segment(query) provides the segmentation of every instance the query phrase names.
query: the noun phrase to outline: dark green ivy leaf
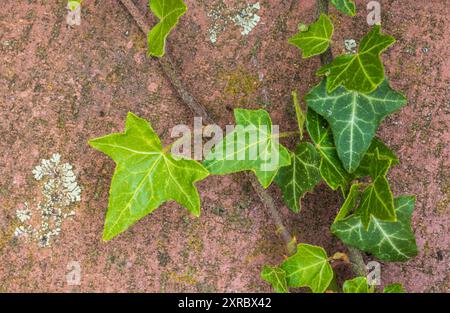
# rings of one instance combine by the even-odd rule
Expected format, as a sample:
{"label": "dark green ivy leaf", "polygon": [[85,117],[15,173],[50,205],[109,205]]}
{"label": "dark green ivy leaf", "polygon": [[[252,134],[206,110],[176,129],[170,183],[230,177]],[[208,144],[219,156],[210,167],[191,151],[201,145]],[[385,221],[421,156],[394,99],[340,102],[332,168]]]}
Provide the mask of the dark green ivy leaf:
{"label": "dark green ivy leaf", "polygon": [[402,196],[395,199],[395,207],[397,218],[397,222],[388,222],[372,217],[367,230],[364,226],[359,215],[354,214],[333,224],[331,228],[332,232],[346,244],[357,248],[371,254],[380,259],[386,261],[405,261],[417,255],[417,248],[414,234],[411,228],[411,216],[414,209],[415,200],[415,196]]}
{"label": "dark green ivy leaf", "polygon": [[334,223],[347,217],[356,206],[361,195],[361,190],[360,190],[362,185],[361,183],[357,183],[352,185],[347,196],[334,221]]}
{"label": "dark green ivy leaf", "polygon": [[355,174],[357,178],[367,176],[372,177],[372,183],[364,190],[359,207],[356,209],[356,213],[360,214],[362,222],[367,229],[371,215],[381,220],[388,221],[396,221],[396,216],[395,212],[393,195],[386,177],[387,172],[393,164],[398,164],[398,160],[394,153],[379,140],[374,138],[371,145],[362,162],[360,167],[356,170]]}
{"label": "dark green ivy leaf", "polygon": [[300,143],[297,147],[295,153],[292,153],[291,158],[291,164],[280,169],[274,181],[279,186],[282,191],[284,200],[287,206],[294,212],[299,212],[301,208],[301,199],[306,192],[310,191],[320,182],[321,178],[319,168],[320,157],[315,148],[309,143]]}
{"label": "dark green ivy leaf", "polygon": [[360,204],[356,210],[356,213],[360,215],[362,223],[367,230],[371,217],[376,218],[380,220],[394,222],[398,219],[395,212],[393,195],[386,177],[384,176],[378,176],[364,191],[361,198]]}
{"label": "dark green ivy leaf", "polygon": [[335,222],[344,218],[353,210],[362,217],[361,219],[367,230],[371,215],[381,220],[388,221],[396,221],[396,217],[394,205],[393,195],[386,177],[387,172],[392,164],[397,164],[398,160],[393,152],[388,149],[380,140],[374,138],[370,147],[363,159],[360,166],[355,172],[353,178],[358,178],[370,176],[373,180],[368,184],[363,192],[361,191],[362,183],[352,185],[346,199],[337,216]]}
{"label": "dark green ivy leaf", "polygon": [[329,186],[334,190],[341,188],[344,193],[347,190],[351,177],[343,167],[341,162],[338,156],[336,148],[334,144],[331,128],[326,121],[319,114],[308,108],[306,126],[309,134],[315,146],[321,157],[319,169],[322,177]]}
{"label": "dark green ivy leaf", "polygon": [[356,13],[356,8],[355,4],[353,0],[331,0],[331,4],[337,8],[340,11],[350,16],[354,16]]}
{"label": "dark green ivy leaf", "polygon": [[399,161],[397,157],[383,142],[376,138],[374,138],[369,148],[361,162],[359,166],[354,173],[355,177],[358,178],[369,176],[374,180],[379,176],[385,176],[387,172],[391,166],[399,164]]}
{"label": "dark green ivy leaf", "polygon": [[358,167],[363,157],[367,151],[378,128],[382,120],[388,115],[396,111],[406,104],[406,99],[402,94],[398,93],[390,88],[389,84],[386,79],[376,90],[369,94],[364,94],[353,91],[349,91],[341,87],[330,93],[326,90],[326,80],[323,80],[319,85],[312,89],[305,99],[309,107],[321,115],[327,120],[331,127],[338,154],[346,170],[350,173],[354,172]]}

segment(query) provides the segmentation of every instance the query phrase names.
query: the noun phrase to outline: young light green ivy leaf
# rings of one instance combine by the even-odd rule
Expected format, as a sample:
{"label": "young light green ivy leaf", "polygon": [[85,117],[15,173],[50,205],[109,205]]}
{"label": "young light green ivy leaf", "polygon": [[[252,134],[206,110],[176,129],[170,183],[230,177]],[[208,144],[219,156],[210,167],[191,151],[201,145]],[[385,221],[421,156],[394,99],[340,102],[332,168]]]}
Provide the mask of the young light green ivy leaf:
{"label": "young light green ivy leaf", "polygon": [[71,11],[75,11],[81,4],[82,0],[69,0],[68,3],[68,7]]}
{"label": "young light green ivy leaf", "polygon": [[321,177],[319,169],[320,161],[320,157],[313,145],[309,143],[300,143],[297,147],[295,153],[292,153],[291,158],[291,164],[280,169],[274,181],[278,185],[282,191],[284,200],[287,206],[294,212],[299,212],[301,208],[301,199],[305,193],[312,190],[320,181]]}
{"label": "young light green ivy leaf", "polygon": [[414,209],[415,200],[415,196],[402,196],[395,199],[395,206],[397,218],[397,222],[386,222],[372,217],[367,230],[364,226],[359,215],[354,214],[333,224],[331,228],[332,233],[342,240],[346,244],[357,248],[371,254],[380,259],[386,261],[405,261],[417,255],[417,248],[415,238],[411,226],[411,216]]}
{"label": "young light green ivy leaf", "polygon": [[185,207],[196,216],[200,216],[200,198],[194,183],[207,177],[209,173],[201,164],[192,160],[177,160],[164,150],[158,137],[149,123],[130,112],[127,117],[125,132],[90,140],[89,144],[96,149],[110,156],[117,164],[111,184],[108,211],[106,217],[103,239],[109,240],[121,233],[137,221],[156,209],[164,202],[173,200]]}
{"label": "young light green ivy leaf", "polygon": [[287,283],[288,287],[308,287],[315,293],[324,293],[330,285],[334,275],[333,270],[329,262],[328,257],[324,249],[321,247],[305,244],[299,244],[297,247],[297,251],[295,255],[291,256],[282,263],[281,267],[286,273]]}
{"label": "young light green ivy leaf", "polygon": [[170,32],[174,29],[178,22],[180,17],[188,10],[183,0],[149,0],[149,6],[154,15],[158,17],[160,20],[158,24],[152,28],[148,35],[148,55],[151,56],[162,57],[165,52],[166,39]]}
{"label": "young light green ivy leaf", "polygon": [[321,54],[327,50],[330,44],[334,29],[331,21],[329,17],[325,14],[321,14],[318,20],[310,25],[305,30],[305,27],[287,41],[291,44],[294,45],[302,50],[302,58],[308,58],[317,55]]}
{"label": "young light green ivy leaf", "polygon": [[389,285],[384,288],[383,293],[406,293],[406,290],[404,288],[402,284],[398,283],[394,283]]}
{"label": "young light green ivy leaf", "polygon": [[286,273],[284,270],[277,266],[271,266],[265,265],[261,273],[261,278],[271,284],[274,289],[277,293],[287,293],[289,292],[286,279]]}
{"label": "young light green ivy leaf", "polygon": [[278,143],[278,136],[272,132],[272,122],[268,113],[264,110],[257,110],[235,109],[234,112],[236,122],[236,126],[235,130],[227,135],[223,140],[216,144],[208,155],[207,155],[203,164],[212,174],[220,175],[233,173],[250,170],[254,172],[262,186],[266,188],[270,185],[278,172],[279,168],[290,165],[291,161],[290,153],[285,147]]}
{"label": "young light green ivy leaf", "polygon": [[357,277],[355,278],[350,280],[346,280],[343,285],[343,292],[346,293],[374,293],[375,289],[374,286],[369,286],[368,282],[366,277]]}
{"label": "young light green ivy leaf", "polygon": [[372,29],[362,40],[357,54],[347,54],[339,56],[330,63],[318,70],[317,75],[321,76],[326,74],[327,80],[326,90],[330,93],[342,85],[348,90],[357,91],[361,93],[370,93],[376,89],[384,80],[384,67],[381,59],[380,54],[396,41],[392,36],[381,34],[381,25],[375,25]]}
{"label": "young light green ivy leaf", "polygon": [[334,222],[335,223],[347,217],[350,213],[356,206],[361,195],[361,190],[360,190],[362,185],[361,183],[357,183],[352,185],[346,198],[335,219]]}
{"label": "young light green ivy leaf", "polygon": [[312,109],[321,115],[327,120],[331,127],[338,154],[346,170],[350,173],[354,172],[358,167],[363,157],[367,151],[378,128],[382,120],[388,115],[396,111],[406,104],[406,98],[401,94],[391,89],[386,79],[376,90],[369,94],[364,94],[353,91],[349,91],[342,87],[328,94],[326,88],[326,82],[328,78],[312,89],[305,97],[308,107]]}
{"label": "young light green ivy leaf", "polygon": [[356,6],[353,0],[331,0],[331,4],[337,9],[343,13],[348,15],[350,16],[354,16],[356,13]]}
{"label": "young light green ivy leaf", "polygon": [[344,169],[338,156],[336,148],[334,144],[331,128],[326,121],[322,117],[312,110],[308,108],[306,126],[309,134],[315,146],[321,157],[319,169],[322,177],[329,186],[334,190],[341,188],[344,193],[347,189],[348,184],[351,180],[351,175]]}

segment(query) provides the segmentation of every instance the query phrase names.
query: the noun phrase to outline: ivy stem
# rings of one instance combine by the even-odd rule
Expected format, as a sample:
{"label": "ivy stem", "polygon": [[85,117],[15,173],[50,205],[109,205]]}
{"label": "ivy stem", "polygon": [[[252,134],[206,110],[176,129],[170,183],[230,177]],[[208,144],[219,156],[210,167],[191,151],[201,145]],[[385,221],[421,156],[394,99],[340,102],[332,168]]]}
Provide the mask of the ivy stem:
{"label": "ivy stem", "polygon": [[[193,97],[179,78],[179,76],[169,56],[166,53],[166,56],[157,60],[161,70],[186,106],[190,108],[196,116],[201,116],[206,123],[214,124],[213,120],[207,112],[206,108]],[[287,229],[284,224],[280,214],[271,195],[265,191],[256,178],[256,177],[246,173],[245,175],[250,182],[255,192],[268,211],[276,227],[277,233],[279,233],[284,242],[287,255],[293,255],[296,251],[296,239]],[[138,25],[142,32],[146,35],[150,30],[145,18],[134,4],[132,0],[120,0],[130,14]],[[293,2],[292,2],[288,12],[290,12]]]}
{"label": "ivy stem", "polygon": [[[349,258],[352,265],[352,269],[355,274],[359,276],[366,276],[367,272],[362,253],[359,249],[349,246],[347,246],[349,254]],[[322,14],[328,14],[329,8],[329,0],[316,0],[317,8],[317,18]],[[325,52],[320,55],[321,65],[325,65],[333,61],[333,57],[332,52],[330,46]]]}

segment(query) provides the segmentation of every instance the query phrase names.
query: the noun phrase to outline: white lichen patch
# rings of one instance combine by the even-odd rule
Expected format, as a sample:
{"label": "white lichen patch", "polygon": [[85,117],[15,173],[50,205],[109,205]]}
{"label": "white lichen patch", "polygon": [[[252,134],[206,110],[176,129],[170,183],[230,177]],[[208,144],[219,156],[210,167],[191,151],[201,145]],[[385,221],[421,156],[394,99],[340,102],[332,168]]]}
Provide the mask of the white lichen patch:
{"label": "white lichen patch", "polygon": [[25,236],[31,233],[32,233],[32,229],[30,225],[24,226],[23,225],[16,228],[14,234],[16,237]]}
{"label": "white lichen patch", "polygon": [[22,221],[22,223],[31,219],[32,215],[32,213],[28,206],[28,204],[26,201],[24,204],[25,209],[17,209],[16,214],[16,216],[21,223]]}
{"label": "white lichen patch", "polygon": [[225,9],[225,4],[221,1],[216,7],[209,12],[208,11],[207,15],[211,20],[212,21],[211,26],[208,30],[208,32],[209,38],[212,43],[216,43],[219,35],[220,35],[220,33],[224,31],[228,23],[228,19],[226,19],[223,15],[223,13]]}
{"label": "white lichen patch", "polygon": [[[75,212],[73,208],[74,204],[81,201],[81,189],[78,185],[75,174],[72,169],[72,165],[68,163],[61,163],[61,156],[58,154],[53,154],[51,158],[41,160],[40,164],[35,167],[32,172],[36,180],[42,182],[42,194],[44,199],[36,205],[35,214],[31,211],[27,202],[24,203],[24,208],[16,210],[16,216],[21,225],[16,228],[15,232],[15,236],[20,237],[25,236],[37,242],[40,247],[47,247],[51,245],[52,240],[60,234],[63,221],[69,217],[74,216]],[[40,221],[37,227],[33,224],[32,216]]]}
{"label": "white lichen patch", "polygon": [[356,42],[354,39],[348,39],[344,41],[344,46],[347,54],[355,54],[356,52],[357,43]]}
{"label": "white lichen patch", "polygon": [[219,1],[212,10],[207,13],[207,15],[211,20],[211,25],[208,31],[209,40],[213,43],[216,43],[219,36],[227,27],[230,21],[242,29],[241,34],[245,36],[249,34],[254,29],[261,19],[256,13],[260,10],[261,7],[259,2],[252,4],[246,4],[245,7],[233,8],[228,8],[223,1]]}
{"label": "white lichen patch", "polygon": [[242,28],[241,34],[245,36],[249,34],[256,26],[259,22],[261,18],[256,13],[260,10],[260,6],[259,2],[258,2],[254,4],[250,4],[236,15],[232,18],[232,19],[236,25]]}

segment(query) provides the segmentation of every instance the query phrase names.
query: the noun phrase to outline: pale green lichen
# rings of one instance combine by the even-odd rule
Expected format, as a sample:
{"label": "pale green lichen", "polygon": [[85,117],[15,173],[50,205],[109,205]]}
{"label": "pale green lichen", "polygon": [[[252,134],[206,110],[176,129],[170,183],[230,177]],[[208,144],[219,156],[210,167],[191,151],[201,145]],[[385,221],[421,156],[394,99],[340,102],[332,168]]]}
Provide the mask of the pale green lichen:
{"label": "pale green lichen", "polygon": [[[45,199],[36,205],[36,210],[39,214],[33,214],[27,202],[24,203],[24,208],[16,210],[16,216],[21,224],[15,230],[14,234],[18,237],[26,237],[37,242],[40,247],[49,247],[52,239],[60,234],[62,222],[67,218],[74,215],[73,204],[81,201],[81,189],[78,185],[72,166],[68,163],[61,163],[59,154],[53,154],[51,158],[41,160],[40,164],[35,167],[32,172],[36,181],[42,181],[42,194]],[[34,227],[32,217],[35,215],[40,221],[40,226]]]}
{"label": "pale green lichen", "polygon": [[356,52],[357,43],[356,42],[354,39],[348,39],[344,41],[344,44],[346,51],[347,54],[355,54]]}
{"label": "pale green lichen", "polygon": [[240,7],[235,9],[231,8],[227,8],[223,1],[221,1],[206,15],[212,20],[211,26],[208,30],[208,35],[211,42],[216,43],[219,36],[226,28],[230,21],[242,29],[241,34],[245,36],[249,34],[254,29],[261,19],[256,13],[260,10],[261,7],[259,2],[252,4],[247,4],[244,8]]}
{"label": "pale green lichen", "polygon": [[261,18],[255,13],[260,10],[260,6],[259,2],[258,2],[254,4],[250,4],[236,15],[232,19],[235,23],[238,26],[242,28],[241,34],[245,36],[249,34],[256,26],[259,22]]}
{"label": "pale green lichen", "polygon": [[18,209],[16,212],[16,216],[21,223],[22,221],[22,223],[31,219],[32,215],[32,213],[28,206],[28,204],[26,201],[24,204],[25,208],[21,210],[22,209]]}
{"label": "pale green lichen", "polygon": [[212,25],[208,30],[208,32],[209,38],[212,43],[216,43],[218,38],[219,34],[224,31],[228,23],[228,19],[224,18],[223,13],[225,9],[225,4],[221,1],[218,5],[207,14],[208,16],[212,21]]}

